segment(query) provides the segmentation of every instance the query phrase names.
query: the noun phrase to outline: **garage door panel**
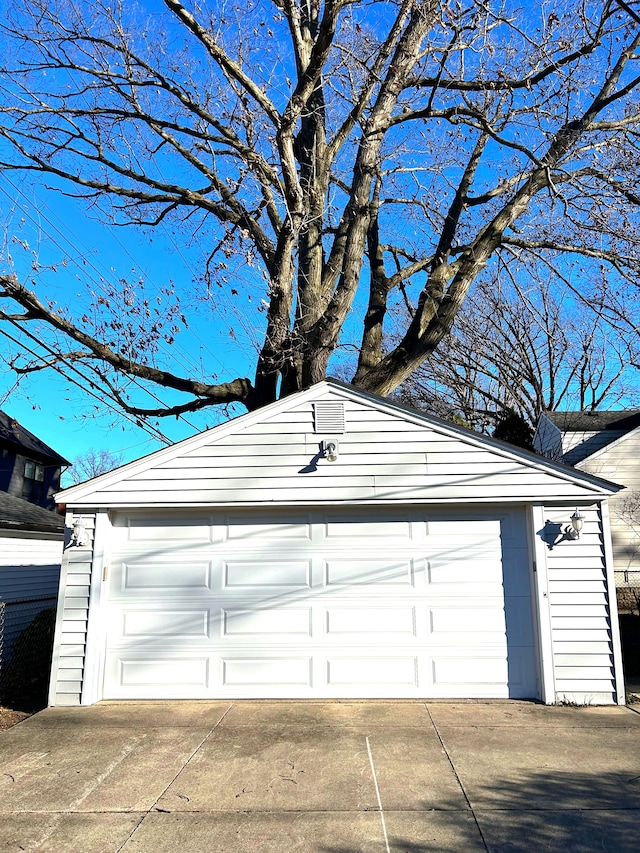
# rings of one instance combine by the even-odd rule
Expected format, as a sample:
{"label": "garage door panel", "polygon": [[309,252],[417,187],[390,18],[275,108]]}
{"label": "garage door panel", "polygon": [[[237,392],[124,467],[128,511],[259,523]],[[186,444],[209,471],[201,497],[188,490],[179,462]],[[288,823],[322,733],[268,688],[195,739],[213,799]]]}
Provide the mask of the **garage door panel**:
{"label": "garage door panel", "polygon": [[504,606],[500,601],[492,605],[488,604],[482,607],[456,606],[451,602],[449,606],[445,605],[428,609],[429,617],[429,628],[432,638],[437,642],[447,643],[457,641],[468,642],[469,635],[474,634],[482,636],[478,641],[483,643],[490,642],[485,636],[490,633],[498,638],[498,642],[506,637],[506,624]]}
{"label": "garage door panel", "polygon": [[153,637],[176,639],[193,638],[211,639],[209,609],[201,609],[181,610],[177,609],[167,610],[158,608],[153,610],[124,610],[122,614],[122,639],[132,638]]}
{"label": "garage door panel", "polygon": [[223,563],[223,587],[227,589],[240,589],[251,590],[268,587],[291,588],[307,588],[311,586],[311,560],[293,560],[264,558],[259,560],[245,561],[228,560]]}
{"label": "garage door panel", "polygon": [[457,657],[442,656],[432,658],[433,684],[441,687],[447,685],[458,688],[462,686],[466,688],[470,686],[491,685],[503,686],[507,683],[508,677],[507,661],[504,655],[498,652],[495,656],[478,657],[468,653]]}
{"label": "garage door panel", "polygon": [[[412,542],[414,538],[414,525],[410,520],[402,519],[391,520],[387,517],[381,515],[369,514],[364,519],[362,515],[346,516],[342,514],[333,516],[329,515],[325,516],[324,527],[324,536],[327,541],[332,542],[337,540],[343,543],[351,541],[357,547],[361,547],[363,541],[374,540],[388,542],[392,540],[403,542]],[[424,530],[424,522],[421,529]]]}
{"label": "garage door panel", "polygon": [[327,608],[325,612],[325,634],[330,639],[344,640],[347,636],[351,642],[354,635],[367,635],[366,642],[371,643],[371,636],[383,635],[388,639],[389,635],[395,635],[403,637],[416,635],[416,614],[415,607],[407,606],[405,607],[389,607],[385,608],[377,607],[335,607]]}
{"label": "garage door panel", "polygon": [[260,542],[284,541],[311,541],[311,518],[308,514],[283,517],[263,517],[257,520],[255,516],[242,514],[227,518],[227,539],[248,548],[260,547]]}
{"label": "garage door panel", "polygon": [[390,555],[384,558],[374,557],[356,558],[352,557],[346,558],[334,556],[324,562],[324,582],[327,587],[351,587],[358,586],[373,587],[382,585],[387,586],[414,587],[416,572],[424,566],[422,561],[416,565],[416,561],[412,559],[397,558]]}
{"label": "garage door panel", "polygon": [[212,566],[210,561],[173,561],[149,560],[122,563],[119,573],[120,579],[120,590],[124,593],[164,593],[175,595],[177,590],[184,593],[210,590],[212,582]]}
{"label": "garage door panel", "polygon": [[358,656],[352,657],[344,656],[328,658],[326,665],[327,681],[328,686],[364,685],[388,687],[392,686],[403,687],[418,687],[418,661],[414,654],[406,657],[370,656]]}
{"label": "garage door panel", "polygon": [[222,610],[222,637],[263,637],[269,640],[274,640],[280,637],[290,638],[291,636],[310,637],[312,633],[312,608],[285,608],[273,607],[268,609]]}
{"label": "garage door panel", "polygon": [[467,555],[463,552],[445,557],[430,557],[428,564],[428,583],[442,585],[447,584],[452,585],[467,584],[494,585],[498,594],[501,594],[503,569],[500,559],[494,555],[492,559],[487,559],[472,553]]}
{"label": "garage door panel", "polygon": [[223,657],[221,661],[222,683],[223,687],[242,687],[251,686],[280,689],[287,686],[312,687],[312,657],[282,657],[267,657],[245,658]]}
{"label": "garage door panel", "polygon": [[208,542],[213,541],[211,519],[209,515],[196,516],[178,515],[172,515],[149,517],[127,517],[122,524],[116,523],[116,527],[124,526],[129,541],[138,543],[163,541],[164,542],[178,541],[183,542]]}
{"label": "garage door panel", "polygon": [[193,687],[205,689],[209,686],[209,656],[187,657],[156,658],[152,659],[141,657],[122,659],[116,659],[115,663],[118,673],[118,686],[122,688],[143,688],[154,687],[166,692],[182,687]]}

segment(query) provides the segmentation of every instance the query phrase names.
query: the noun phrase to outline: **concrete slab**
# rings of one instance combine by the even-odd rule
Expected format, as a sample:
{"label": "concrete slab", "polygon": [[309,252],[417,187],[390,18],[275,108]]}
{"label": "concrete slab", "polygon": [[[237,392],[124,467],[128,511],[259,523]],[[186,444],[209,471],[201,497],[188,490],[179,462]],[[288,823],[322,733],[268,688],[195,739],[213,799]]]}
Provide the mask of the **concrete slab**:
{"label": "concrete slab", "polygon": [[2,766],[0,774],[0,812],[15,811],[62,811],[124,810],[137,811],[149,809],[211,730],[193,727],[142,730],[136,726],[131,732],[125,728],[97,728],[62,725],[57,723],[50,726],[19,726],[2,734]]}
{"label": "concrete slab", "polygon": [[598,729],[594,728],[524,727],[442,727],[438,729],[473,808],[493,807],[529,811],[533,804],[539,809],[566,809],[619,808],[623,803],[626,808],[640,808],[640,734],[637,727]]}
{"label": "concrete slab", "polygon": [[145,814],[59,814],[25,814],[0,815],[0,850],[4,853],[24,853],[24,851],[38,851],[38,853],[118,853]]}
{"label": "concrete slab", "polygon": [[546,706],[530,702],[486,703],[480,704],[456,703],[428,703],[429,714],[437,726],[518,726],[550,728],[557,727],[578,727],[599,728],[640,726],[640,714],[634,713],[632,709],[622,706],[602,706],[584,707],[562,706]]}
{"label": "concrete slab", "polygon": [[547,853],[628,853],[636,853],[639,846],[638,838],[640,827],[637,810],[618,809],[613,811],[600,810],[515,812],[511,811],[478,811],[476,815],[487,844],[488,853],[529,853],[543,850]]}
{"label": "concrete slab", "polygon": [[235,701],[223,721],[221,726],[237,726],[241,725],[258,726],[345,726],[370,727],[374,726],[395,727],[430,727],[430,721],[424,702],[400,701],[317,701],[304,703],[287,701],[246,701]]}
{"label": "concrete slab", "polygon": [[170,811],[229,810],[363,810],[376,807],[377,803],[365,740],[366,732],[351,728],[342,728],[289,726],[260,728],[227,726],[217,729],[180,774],[157,805]]}

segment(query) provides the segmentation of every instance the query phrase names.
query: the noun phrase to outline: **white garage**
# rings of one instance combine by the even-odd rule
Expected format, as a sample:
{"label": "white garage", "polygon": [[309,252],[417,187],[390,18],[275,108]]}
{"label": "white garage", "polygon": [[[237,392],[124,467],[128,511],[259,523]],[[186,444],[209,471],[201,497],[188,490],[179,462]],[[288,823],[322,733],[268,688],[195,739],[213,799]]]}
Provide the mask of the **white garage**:
{"label": "white garage", "polygon": [[[447,698],[476,697],[607,702],[624,701],[614,603],[608,596],[611,570],[606,497],[618,487],[329,380],[291,397],[61,493],[73,537],[65,549],[50,704],[88,704],[103,699],[223,698]],[[577,506],[584,521],[577,537],[569,521]]]}

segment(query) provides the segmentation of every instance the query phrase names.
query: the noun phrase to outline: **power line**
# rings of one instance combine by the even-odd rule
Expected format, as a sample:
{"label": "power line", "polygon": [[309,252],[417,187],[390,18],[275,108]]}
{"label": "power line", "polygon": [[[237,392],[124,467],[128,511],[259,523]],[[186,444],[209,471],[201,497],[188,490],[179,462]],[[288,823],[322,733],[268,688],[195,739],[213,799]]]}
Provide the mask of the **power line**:
{"label": "power line", "polygon": [[[149,395],[161,405],[168,408],[168,404],[164,401],[153,391],[145,386],[135,377],[129,377],[132,382],[145,393]],[[60,251],[65,252],[64,247],[43,228],[42,229],[47,237]],[[183,413],[176,417],[182,418],[183,421],[194,430],[198,431],[198,427],[186,418]],[[42,227],[34,218],[26,208],[20,205],[20,209],[40,228]],[[88,273],[87,278],[99,287],[105,292],[106,291],[101,281],[97,281]],[[59,230],[56,225],[49,220],[46,216],[42,217],[55,229],[62,238],[66,239]],[[24,197],[24,193],[18,188],[7,178],[9,184]],[[102,276],[100,272],[89,260],[88,265],[93,268],[98,276]],[[0,187],[7,197],[11,198],[5,189]],[[27,331],[20,326],[21,331],[25,332]],[[189,370],[192,365],[186,365]],[[39,343],[39,339],[34,339]],[[83,377],[88,381],[87,377]]]}
{"label": "power line", "polygon": [[[85,393],[90,395],[115,413],[149,434],[154,440],[159,440],[168,445],[174,442],[166,436],[156,427],[139,420],[111,404],[104,398],[95,393],[92,389],[98,387],[90,378],[86,376],[74,366],[65,362],[67,368],[79,375],[84,381],[89,383],[90,388],[85,387],[72,377],[67,375],[57,363],[48,366],[61,375],[65,380],[70,382]],[[18,328],[21,333],[26,335],[41,346],[56,358],[65,358],[46,345],[30,332],[22,327],[15,321],[0,312],[0,318],[10,322]],[[5,329],[0,328],[0,333],[38,360],[43,358],[25,343],[10,335]]]}

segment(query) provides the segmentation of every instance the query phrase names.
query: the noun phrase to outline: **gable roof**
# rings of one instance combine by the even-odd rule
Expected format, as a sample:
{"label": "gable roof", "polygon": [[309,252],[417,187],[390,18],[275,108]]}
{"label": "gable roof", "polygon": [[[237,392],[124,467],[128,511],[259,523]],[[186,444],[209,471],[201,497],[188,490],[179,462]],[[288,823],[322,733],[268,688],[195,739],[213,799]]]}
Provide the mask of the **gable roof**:
{"label": "gable roof", "polygon": [[4,532],[10,530],[41,532],[56,534],[55,538],[63,539],[64,529],[64,518],[56,513],[4,492],[0,491],[0,535]]}
{"label": "gable roof", "polygon": [[18,450],[23,451],[23,455],[29,455],[45,461],[52,462],[58,465],[67,465],[71,463],[63,457],[24,427],[17,420],[0,410],[0,443],[8,444]]}
{"label": "gable roof", "polygon": [[[329,378],[312,387],[57,494],[58,501],[74,506],[228,506],[350,503],[441,502],[507,502],[545,499],[551,496],[561,500],[597,499],[619,490],[619,486],[418,411]],[[345,406],[345,432],[319,433],[315,419],[316,406],[324,401]],[[338,438],[340,459],[332,464],[320,455],[320,442],[329,437]]]}

